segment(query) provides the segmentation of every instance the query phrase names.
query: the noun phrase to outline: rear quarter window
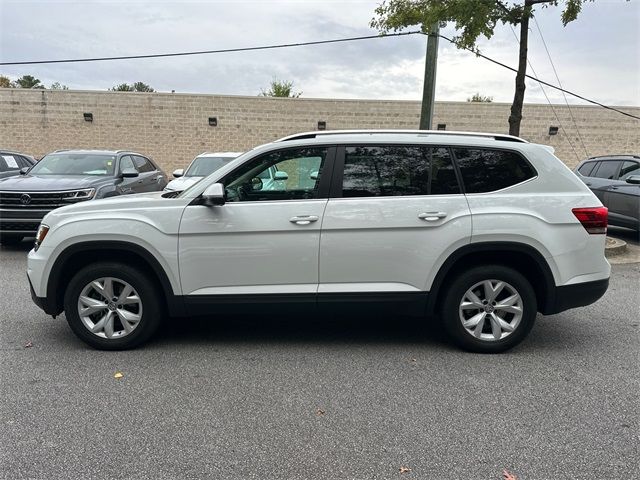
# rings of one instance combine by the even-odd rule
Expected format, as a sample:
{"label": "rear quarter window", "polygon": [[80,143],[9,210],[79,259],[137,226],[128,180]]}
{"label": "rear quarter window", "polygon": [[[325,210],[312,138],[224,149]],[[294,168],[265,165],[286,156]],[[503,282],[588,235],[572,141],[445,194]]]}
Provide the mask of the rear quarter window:
{"label": "rear quarter window", "polygon": [[584,176],[590,176],[592,171],[593,171],[594,167],[597,163],[598,162],[586,162],[578,169],[579,173]]}
{"label": "rear quarter window", "polygon": [[480,193],[496,191],[512,186],[535,177],[537,173],[525,158],[515,151],[474,148],[454,148],[453,151],[461,173],[466,193]]}

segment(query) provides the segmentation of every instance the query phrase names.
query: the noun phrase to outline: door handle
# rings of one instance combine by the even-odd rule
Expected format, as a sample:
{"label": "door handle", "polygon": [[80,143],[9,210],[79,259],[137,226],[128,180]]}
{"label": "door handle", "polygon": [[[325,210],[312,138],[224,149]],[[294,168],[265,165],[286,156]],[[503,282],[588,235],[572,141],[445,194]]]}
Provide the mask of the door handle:
{"label": "door handle", "polygon": [[418,215],[419,219],[431,222],[444,218],[448,215],[444,212],[423,212]]}
{"label": "door handle", "polygon": [[319,221],[319,217],[314,215],[302,215],[300,216],[295,216],[291,218],[290,217],[290,222],[293,223],[300,225],[307,225],[313,222]]}

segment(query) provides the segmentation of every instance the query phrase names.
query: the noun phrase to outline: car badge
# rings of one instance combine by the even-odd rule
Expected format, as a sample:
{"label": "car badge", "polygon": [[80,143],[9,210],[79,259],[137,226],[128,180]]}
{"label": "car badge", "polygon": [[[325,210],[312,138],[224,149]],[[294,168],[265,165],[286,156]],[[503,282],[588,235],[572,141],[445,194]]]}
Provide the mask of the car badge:
{"label": "car badge", "polygon": [[22,205],[29,205],[31,202],[31,196],[27,194],[22,194],[20,198],[20,201]]}

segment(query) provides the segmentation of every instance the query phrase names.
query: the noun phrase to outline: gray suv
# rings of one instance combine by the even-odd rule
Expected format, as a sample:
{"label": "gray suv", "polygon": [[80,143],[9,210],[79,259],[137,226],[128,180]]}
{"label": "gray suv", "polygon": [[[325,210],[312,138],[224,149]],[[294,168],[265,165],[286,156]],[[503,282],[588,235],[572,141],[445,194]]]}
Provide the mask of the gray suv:
{"label": "gray suv", "polygon": [[20,242],[25,236],[31,236],[35,234],[42,219],[48,212],[59,207],[80,202],[126,194],[160,191],[167,185],[167,178],[163,171],[146,156],[131,151],[85,150],[60,150],[44,156],[34,167],[21,169],[20,176],[0,179],[0,243],[7,244]]}
{"label": "gray suv", "polygon": [[612,225],[630,228],[636,231],[640,230],[640,155],[609,155],[608,156],[592,157],[582,162],[576,167],[575,172],[580,179],[592,190],[608,210],[608,223]]}

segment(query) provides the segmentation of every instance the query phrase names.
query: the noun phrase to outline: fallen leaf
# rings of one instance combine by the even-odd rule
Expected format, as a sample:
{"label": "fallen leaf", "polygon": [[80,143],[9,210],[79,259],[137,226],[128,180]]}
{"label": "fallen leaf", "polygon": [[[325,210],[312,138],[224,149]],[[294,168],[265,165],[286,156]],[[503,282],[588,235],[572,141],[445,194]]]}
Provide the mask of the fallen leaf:
{"label": "fallen leaf", "polygon": [[417,359],[415,358],[413,358],[412,357],[411,362],[415,362],[413,363],[417,362]]}
{"label": "fallen leaf", "polygon": [[27,342],[24,346],[24,348],[29,348],[33,347],[33,345],[31,341]]}
{"label": "fallen leaf", "polygon": [[316,411],[316,415],[319,416],[321,416],[325,414],[326,412],[323,410],[319,408]]}
{"label": "fallen leaf", "polygon": [[402,474],[411,472],[411,468],[405,466],[401,466],[399,469],[399,472]]}
{"label": "fallen leaf", "polygon": [[502,473],[503,477],[504,480],[517,480],[517,477],[513,474],[508,471],[509,470],[504,469]]}
{"label": "fallen leaf", "polygon": [[120,372],[116,372],[114,375],[115,380],[116,379],[119,379],[123,377],[124,375]]}

